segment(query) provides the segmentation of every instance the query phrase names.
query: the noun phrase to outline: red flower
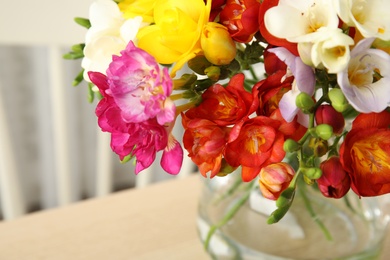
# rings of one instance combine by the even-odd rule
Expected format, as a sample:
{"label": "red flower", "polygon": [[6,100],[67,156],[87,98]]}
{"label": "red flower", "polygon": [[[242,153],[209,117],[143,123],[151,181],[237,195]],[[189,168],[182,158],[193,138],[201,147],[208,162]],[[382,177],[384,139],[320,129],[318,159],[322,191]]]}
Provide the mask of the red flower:
{"label": "red flower", "polygon": [[[290,51],[290,52],[296,56],[299,56],[297,48],[297,44],[289,42],[285,39],[278,38],[269,33],[265,26],[264,21],[264,16],[266,11],[271,8],[278,5],[279,1],[280,0],[263,0],[263,1],[260,6],[259,15],[259,26],[260,32],[264,39],[270,44],[277,46],[284,47]],[[277,22],[279,21],[274,21]]]}
{"label": "red flower", "polygon": [[227,27],[231,36],[235,41],[240,42],[246,43],[251,41],[255,33],[259,30],[258,19],[257,19],[259,12],[260,3],[256,0],[227,0],[226,4],[220,14],[220,22]]}
{"label": "red flower", "polygon": [[190,119],[183,113],[183,126],[185,130],[183,140],[184,148],[188,151],[188,155],[198,167],[202,175],[206,177],[208,172],[211,172],[210,179],[220,172],[223,153],[225,149],[227,138],[228,128],[221,127],[210,121],[205,119]]}
{"label": "red flower", "polygon": [[282,79],[285,75],[287,71],[280,70],[275,73],[271,75],[259,82],[253,87],[257,95],[259,100],[259,104],[257,112],[260,116],[261,115],[269,116],[273,111],[279,107],[279,102],[282,97],[284,93],[291,89],[292,84],[294,77],[287,77],[282,83]]}
{"label": "red flower", "polygon": [[287,66],[286,63],[281,60],[277,57],[275,53],[267,51],[272,48],[276,47],[269,44],[266,48],[263,54],[264,58],[264,66],[265,72],[269,75],[273,74],[281,70],[282,70],[285,74],[287,70]]}
{"label": "red flower", "polygon": [[[212,0],[211,7],[211,9],[209,21],[214,21],[217,16],[218,16],[222,9],[222,7],[226,2],[228,0]],[[204,0],[205,5],[207,2],[207,0]]]}
{"label": "red flower", "polygon": [[284,138],[283,133],[278,130],[280,126],[280,122],[264,116],[259,116],[248,120],[244,123],[236,139],[226,145],[225,159],[231,166],[235,167],[242,166],[242,179],[247,182],[253,180],[259,173],[262,167],[266,166],[272,163],[279,162],[285,157],[285,151],[283,150]]}
{"label": "red flower", "polygon": [[353,122],[351,131],[346,135],[345,139],[340,148],[340,160],[343,167],[349,174],[352,182],[351,187],[355,193],[361,196],[375,196],[383,194],[390,193],[390,112],[384,111],[380,113],[359,114]]}
{"label": "red flower", "polygon": [[233,76],[227,86],[226,88],[219,84],[216,84],[207,89],[202,95],[202,101],[200,105],[187,111],[186,116],[191,119],[195,119],[196,118],[209,120],[220,126],[225,126],[232,125],[233,129],[229,138],[230,142],[235,139],[242,125],[249,115],[253,113],[258,108],[258,99],[253,97],[253,95],[244,89],[244,83],[245,75],[240,73]]}
{"label": "red flower", "polygon": [[322,194],[327,197],[336,198],[341,198],[349,191],[351,184],[350,178],[346,171],[343,168],[340,162],[340,157],[333,156],[328,159],[320,164],[320,168],[322,171],[322,175],[317,181],[318,186]]}

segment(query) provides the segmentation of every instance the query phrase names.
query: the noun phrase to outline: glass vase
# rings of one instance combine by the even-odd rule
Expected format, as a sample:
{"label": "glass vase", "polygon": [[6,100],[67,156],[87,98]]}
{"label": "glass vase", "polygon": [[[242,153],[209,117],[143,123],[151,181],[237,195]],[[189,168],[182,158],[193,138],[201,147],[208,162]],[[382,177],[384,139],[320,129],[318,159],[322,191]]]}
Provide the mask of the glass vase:
{"label": "glass vase", "polygon": [[[268,216],[276,209],[275,202],[262,197],[258,187],[241,181],[239,172],[227,176],[210,179],[202,178],[203,186],[199,204],[198,229],[202,242],[207,243],[206,250],[213,259],[240,259],[273,260],[296,259],[302,260],[317,259],[343,259],[354,260],[380,259],[381,250],[386,233],[389,216],[384,210],[378,198],[360,198],[351,191],[345,198],[339,199],[326,198],[317,190],[310,188],[305,189],[304,193],[297,191],[291,208],[280,222],[273,224],[267,224]],[[239,210],[233,214],[235,208]],[[210,228],[216,232],[210,232]]]}

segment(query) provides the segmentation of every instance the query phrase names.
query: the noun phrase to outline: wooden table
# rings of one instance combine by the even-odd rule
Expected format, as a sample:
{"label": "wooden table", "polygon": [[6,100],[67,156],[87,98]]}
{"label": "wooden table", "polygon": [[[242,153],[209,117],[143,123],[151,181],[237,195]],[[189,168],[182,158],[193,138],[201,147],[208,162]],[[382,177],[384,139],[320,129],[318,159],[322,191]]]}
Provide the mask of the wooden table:
{"label": "wooden table", "polygon": [[[168,259],[205,260],[209,258],[203,250],[197,234],[195,221],[197,212],[197,201],[200,190],[199,175],[184,178],[166,181],[141,189],[118,192],[106,197],[79,202],[65,207],[38,212],[10,221],[0,223],[0,260],[32,260],[36,259],[53,260],[74,260],[83,259],[87,260],[154,259]],[[385,247],[383,259],[390,259],[390,240]]]}

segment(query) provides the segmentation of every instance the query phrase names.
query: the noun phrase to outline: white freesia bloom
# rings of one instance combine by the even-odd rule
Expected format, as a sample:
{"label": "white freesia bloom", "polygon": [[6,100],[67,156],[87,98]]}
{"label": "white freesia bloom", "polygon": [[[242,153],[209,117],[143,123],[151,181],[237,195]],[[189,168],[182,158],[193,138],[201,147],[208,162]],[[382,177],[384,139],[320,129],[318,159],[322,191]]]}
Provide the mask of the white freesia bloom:
{"label": "white freesia bloom", "polygon": [[81,66],[85,69],[84,74],[84,79],[89,82],[91,82],[88,76],[88,71],[95,71],[105,74],[108,67],[112,60],[112,54],[118,55],[126,46],[130,40],[134,40],[138,31],[142,24],[142,17],[136,17],[132,19],[125,20],[116,3],[110,0],[98,0],[91,4],[89,12],[89,17],[91,25],[86,35],[84,54]]}
{"label": "white freesia bloom", "polygon": [[322,27],[312,34],[301,37],[305,41],[298,44],[298,50],[303,61],[307,64],[318,68],[322,68],[324,67],[328,69],[328,73],[337,73],[345,69],[348,64],[350,57],[350,51],[349,46],[354,44],[354,40],[349,36],[343,33],[341,29],[335,28]]}
{"label": "white freesia bloom", "polygon": [[337,28],[339,23],[339,19],[331,1],[327,0],[302,0],[298,1],[290,0],[280,0],[278,6],[272,7],[265,13],[264,20],[267,30],[273,35],[279,38],[284,38],[291,42],[300,42],[305,41],[301,37],[315,32],[322,27]]}
{"label": "white freesia bloom", "polygon": [[369,49],[375,38],[368,38],[359,42],[351,52],[351,58],[347,68],[343,71],[337,74],[337,81],[346,98],[353,107],[358,111],[363,113],[378,112],[376,113],[383,111],[390,103],[390,55],[383,51],[376,49]]}
{"label": "white freesia bloom", "polygon": [[356,27],[361,34],[366,38],[372,37],[376,37],[385,40],[390,40],[390,17],[388,11],[390,8],[390,1],[386,0],[334,0],[334,5],[340,18],[348,25],[351,26]]}

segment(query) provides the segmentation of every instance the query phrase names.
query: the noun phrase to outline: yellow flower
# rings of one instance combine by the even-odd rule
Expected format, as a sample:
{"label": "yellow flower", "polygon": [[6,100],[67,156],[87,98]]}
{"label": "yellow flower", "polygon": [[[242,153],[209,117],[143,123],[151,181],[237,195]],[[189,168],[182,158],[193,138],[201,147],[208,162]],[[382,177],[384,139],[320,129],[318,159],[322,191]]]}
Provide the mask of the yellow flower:
{"label": "yellow flower", "polygon": [[154,18],[155,24],[142,28],[137,35],[138,39],[138,46],[156,58],[157,62],[164,64],[169,64],[176,63],[172,69],[171,75],[174,76],[176,72],[189,60],[193,58],[201,51],[200,38],[204,25],[208,22],[212,0],[208,0],[206,6],[203,0],[157,0],[154,9]]}
{"label": "yellow flower", "polygon": [[157,0],[122,0],[118,5],[120,10],[123,14],[124,18],[127,19],[133,18],[137,16],[141,16],[143,19],[143,21],[149,23],[153,23],[154,21],[153,15],[154,9],[155,4]]}
{"label": "yellow flower", "polygon": [[213,22],[209,22],[204,26],[201,38],[201,46],[205,56],[207,60],[216,65],[224,65],[228,64],[235,58],[236,52],[236,48],[235,44],[230,35],[226,27],[220,24]]}

